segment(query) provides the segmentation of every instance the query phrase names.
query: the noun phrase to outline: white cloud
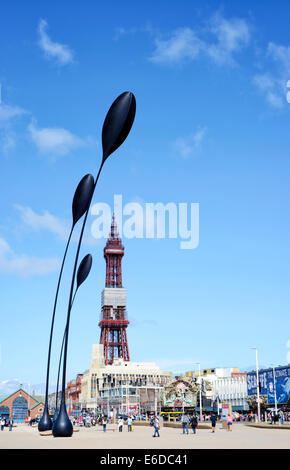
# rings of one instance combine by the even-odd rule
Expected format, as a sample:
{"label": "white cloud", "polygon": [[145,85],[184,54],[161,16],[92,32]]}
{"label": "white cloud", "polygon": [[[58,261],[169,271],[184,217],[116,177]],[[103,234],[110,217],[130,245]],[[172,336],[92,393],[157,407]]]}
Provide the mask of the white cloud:
{"label": "white cloud", "polygon": [[[16,204],[13,206],[19,211],[21,219],[24,225],[33,231],[38,232],[44,230],[56,235],[57,238],[63,241],[67,241],[69,234],[71,228],[72,220],[68,220],[60,218],[52,214],[46,210],[41,214],[39,214],[29,207]],[[83,239],[83,243],[86,245],[93,246],[101,241],[95,239],[90,232],[85,231]],[[80,224],[75,229],[72,236],[72,242],[76,242],[79,240],[80,230]]]}
{"label": "white cloud", "polygon": [[282,70],[282,71],[288,73],[286,74],[290,74],[290,46],[285,46],[276,44],[272,42],[271,41],[268,45],[268,49],[267,51],[269,56],[273,58],[278,64],[278,65]]}
{"label": "white cloud", "polygon": [[15,147],[16,143],[16,135],[13,129],[14,124],[16,119],[22,116],[27,113],[27,111],[17,106],[9,105],[0,102],[0,146],[2,151],[6,154]]}
{"label": "white cloud", "polygon": [[150,58],[151,62],[169,64],[182,62],[185,60],[194,60],[201,55],[208,57],[218,65],[235,65],[234,54],[241,51],[242,48],[248,45],[250,38],[250,28],[248,24],[244,19],[234,18],[228,20],[219,15],[215,15],[209,22],[204,30],[198,33],[189,27],[181,28],[172,32],[168,39],[155,38],[155,50]]}
{"label": "white cloud", "polygon": [[17,106],[13,106],[2,103],[0,103],[0,122],[3,123],[7,122],[16,117],[18,117],[26,113],[27,112],[23,109]]}
{"label": "white cloud", "polygon": [[234,18],[230,20],[225,19],[219,15],[216,15],[211,22],[210,31],[216,36],[217,42],[212,44],[207,44],[206,49],[207,54],[219,65],[224,65],[226,64],[233,65],[235,62],[233,58],[233,54],[239,51],[249,43],[250,37],[250,28],[246,21],[243,19]]}
{"label": "white cloud", "polygon": [[156,63],[177,63],[182,61],[185,59],[194,60],[198,55],[201,49],[203,44],[200,40],[196,35],[194,31],[189,28],[182,28],[173,32],[170,38],[166,40],[159,39],[155,39],[155,44],[156,48],[150,60]]}
{"label": "white cloud", "polygon": [[55,59],[59,65],[65,65],[73,62],[73,58],[74,54],[72,50],[66,45],[52,41],[47,32],[48,25],[45,20],[41,19],[38,26],[39,41],[39,45],[41,49],[45,52],[45,56],[49,59]]}
{"label": "white cloud", "polygon": [[25,207],[17,204],[15,204],[15,208],[20,212],[21,218],[25,225],[36,231],[45,230],[49,231],[54,234],[62,240],[67,240],[69,233],[70,228],[67,222],[53,215],[46,210],[42,215],[38,214],[29,207]]}
{"label": "white cloud", "polygon": [[44,275],[49,274],[58,270],[60,265],[60,260],[57,258],[41,258],[33,257],[25,255],[18,255],[14,252],[6,241],[6,240],[0,237],[0,271],[6,274],[16,274],[22,277],[28,277],[33,276]]}
{"label": "white cloud", "polygon": [[48,153],[62,156],[68,154],[69,152],[86,144],[86,141],[73,134],[69,131],[65,129],[61,128],[54,127],[50,128],[37,128],[35,122],[32,121],[29,125],[28,128],[29,133],[32,140],[38,149],[42,153]]}
{"label": "white cloud", "polygon": [[283,95],[283,85],[280,80],[268,74],[260,74],[254,76],[253,81],[256,86],[265,97],[268,103],[273,107],[278,108],[282,108],[285,98]]}
{"label": "white cloud", "polygon": [[174,149],[178,154],[184,158],[188,158],[194,154],[194,153],[201,144],[205,136],[207,131],[207,127],[199,127],[196,131],[196,132],[187,137],[181,137],[176,139],[173,144]]}
{"label": "white cloud", "polygon": [[275,65],[273,70],[273,63],[271,65],[271,73],[267,72],[256,75],[253,79],[254,83],[262,94],[264,94],[267,102],[274,108],[282,108],[286,102],[287,87],[287,83],[290,78],[290,46],[285,46],[270,42],[267,48],[266,57],[271,60]]}

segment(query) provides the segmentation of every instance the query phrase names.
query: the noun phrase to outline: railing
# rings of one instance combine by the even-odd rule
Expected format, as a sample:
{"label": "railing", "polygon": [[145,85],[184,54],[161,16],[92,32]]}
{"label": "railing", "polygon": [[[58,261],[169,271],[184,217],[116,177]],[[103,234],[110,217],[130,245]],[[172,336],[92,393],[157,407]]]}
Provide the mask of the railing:
{"label": "railing", "polygon": [[106,320],[112,321],[116,320],[117,321],[121,321],[123,320],[128,321],[128,315],[126,310],[123,311],[118,313],[106,312],[104,314],[102,313],[101,312],[99,321]]}

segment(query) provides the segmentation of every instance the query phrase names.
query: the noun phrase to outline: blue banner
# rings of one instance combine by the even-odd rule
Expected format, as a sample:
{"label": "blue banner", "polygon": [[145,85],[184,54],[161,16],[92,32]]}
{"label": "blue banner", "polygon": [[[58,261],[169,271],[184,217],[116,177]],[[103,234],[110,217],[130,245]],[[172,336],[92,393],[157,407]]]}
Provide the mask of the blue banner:
{"label": "blue banner", "polygon": [[[277,403],[283,404],[287,403],[290,396],[290,366],[284,366],[275,368],[275,377],[276,391]],[[260,395],[268,395],[268,404],[275,404],[274,391],[274,379],[273,370],[271,367],[270,369],[260,370],[259,373],[259,380],[261,388]],[[249,396],[253,395],[257,395],[257,387],[256,372],[247,373],[247,387]]]}

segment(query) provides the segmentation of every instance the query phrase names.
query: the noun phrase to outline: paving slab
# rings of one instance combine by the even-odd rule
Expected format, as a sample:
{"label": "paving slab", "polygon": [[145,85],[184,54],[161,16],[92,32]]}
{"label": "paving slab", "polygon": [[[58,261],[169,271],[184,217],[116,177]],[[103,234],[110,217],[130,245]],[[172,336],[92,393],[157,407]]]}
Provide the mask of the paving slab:
{"label": "paving slab", "polygon": [[218,425],[214,434],[209,429],[198,429],[195,436],[190,429],[189,434],[182,435],[182,429],[161,427],[160,437],[152,438],[153,431],[152,427],[136,426],[133,432],[128,432],[126,426],[122,433],[118,432],[116,425],[108,425],[106,433],[100,426],[88,428],[79,427],[79,432],[75,432],[71,438],[55,438],[51,435],[41,436],[37,429],[24,425],[17,426],[10,433],[7,429],[0,433],[0,449],[206,449],[290,449],[290,430],[280,429],[270,429],[251,427],[238,423],[233,425],[232,432],[222,429]]}

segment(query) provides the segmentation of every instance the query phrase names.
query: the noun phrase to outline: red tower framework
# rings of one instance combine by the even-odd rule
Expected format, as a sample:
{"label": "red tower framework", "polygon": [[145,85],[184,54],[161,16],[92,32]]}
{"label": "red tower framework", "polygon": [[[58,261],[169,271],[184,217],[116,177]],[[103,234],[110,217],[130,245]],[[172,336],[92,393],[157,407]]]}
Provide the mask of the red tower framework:
{"label": "red tower framework", "polygon": [[122,286],[122,268],[121,264],[124,253],[124,248],[118,233],[114,215],[113,215],[110,234],[104,249],[104,257],[106,261],[106,280],[105,287],[102,292],[102,308],[101,321],[98,323],[101,328],[100,344],[104,344],[104,361],[106,365],[113,363],[114,357],[122,358],[126,361],[130,361],[126,329],[129,324],[126,312],[126,290]]}

